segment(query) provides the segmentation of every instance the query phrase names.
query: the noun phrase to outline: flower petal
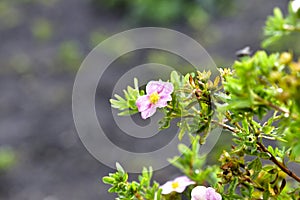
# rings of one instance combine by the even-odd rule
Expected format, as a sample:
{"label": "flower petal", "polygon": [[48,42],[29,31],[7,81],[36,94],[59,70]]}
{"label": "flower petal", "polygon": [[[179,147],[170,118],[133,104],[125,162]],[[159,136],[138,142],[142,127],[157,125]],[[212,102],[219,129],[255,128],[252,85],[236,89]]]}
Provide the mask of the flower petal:
{"label": "flower petal", "polygon": [[167,106],[167,101],[158,101],[155,105],[155,107],[160,108]]}
{"label": "flower petal", "polygon": [[142,112],[150,108],[151,106],[151,104],[149,100],[149,96],[147,95],[142,95],[144,96],[139,96],[136,102],[136,106],[138,107],[139,112]]}
{"label": "flower petal", "polygon": [[214,188],[208,187],[206,190],[206,196],[207,200],[222,200],[222,196],[218,193],[216,192]]}
{"label": "flower petal", "polygon": [[147,109],[141,112],[141,117],[144,119],[146,119],[152,116],[156,111],[156,107],[151,104],[150,103],[151,106]]}
{"label": "flower petal", "polygon": [[206,195],[206,190],[207,188],[203,186],[198,186],[194,188],[191,193],[191,200],[207,200]]}
{"label": "flower petal", "polygon": [[191,180],[186,176],[179,176],[181,177],[176,177],[178,178],[174,179],[174,182],[177,182],[179,185],[179,187],[174,190],[178,193],[182,193],[185,190],[187,186],[194,184],[195,184],[195,182]]}
{"label": "flower petal", "polygon": [[158,81],[151,81],[147,84],[146,89],[146,93],[149,94],[153,93],[154,92],[158,92],[156,93],[164,95],[166,94],[170,94],[172,93],[174,88],[173,89],[173,84],[168,82]]}
{"label": "flower petal", "polygon": [[168,82],[164,82],[164,88],[163,89],[159,94],[163,95],[170,94],[173,92],[174,88],[172,83]]}
{"label": "flower petal", "polygon": [[160,95],[160,99],[158,100],[163,101],[171,101],[172,99],[171,95],[169,94],[165,95]]}
{"label": "flower petal", "polygon": [[178,193],[182,193],[186,188],[186,186],[180,186],[174,190]]}
{"label": "flower petal", "polygon": [[291,2],[291,6],[293,11],[296,12],[300,9],[300,0],[295,0]]}
{"label": "flower petal", "polygon": [[167,195],[165,194],[169,194],[174,191],[172,187],[172,183],[174,182],[171,181],[169,181],[167,182],[159,188],[163,189],[162,190],[162,194]]}
{"label": "flower petal", "polygon": [[179,176],[181,177],[177,177],[174,181],[178,182],[179,184],[180,182],[180,186],[182,186],[186,187],[190,185],[195,184],[195,182],[191,180],[186,176]]}

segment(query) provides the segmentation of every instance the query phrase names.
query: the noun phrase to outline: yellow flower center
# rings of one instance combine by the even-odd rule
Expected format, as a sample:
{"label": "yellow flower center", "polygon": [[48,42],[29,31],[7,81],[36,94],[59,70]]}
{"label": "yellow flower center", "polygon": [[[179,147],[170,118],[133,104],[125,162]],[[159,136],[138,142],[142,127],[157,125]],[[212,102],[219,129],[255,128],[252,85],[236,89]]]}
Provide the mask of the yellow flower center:
{"label": "yellow flower center", "polygon": [[153,92],[149,97],[149,101],[153,104],[155,104],[159,101],[160,97],[157,92]]}
{"label": "yellow flower center", "polygon": [[172,188],[175,189],[179,187],[179,183],[177,182],[172,182]]}

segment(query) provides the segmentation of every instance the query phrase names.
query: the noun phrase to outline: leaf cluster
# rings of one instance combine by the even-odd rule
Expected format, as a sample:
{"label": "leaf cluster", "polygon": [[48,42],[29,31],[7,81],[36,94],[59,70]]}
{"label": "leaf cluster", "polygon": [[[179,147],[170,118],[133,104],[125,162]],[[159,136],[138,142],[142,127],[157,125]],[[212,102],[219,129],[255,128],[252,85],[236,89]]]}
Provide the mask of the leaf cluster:
{"label": "leaf cluster", "polygon": [[293,11],[291,5],[289,5],[287,17],[284,17],[282,11],[278,8],[274,8],[273,15],[268,17],[264,30],[265,40],[261,43],[264,48],[272,44],[286,36],[294,32],[299,32],[300,30],[300,13],[298,9],[298,12]]}
{"label": "leaf cluster", "polygon": [[[299,187],[299,178],[293,174],[288,167],[287,163],[296,161],[296,152],[300,153],[297,149],[299,142],[299,98],[296,91],[299,91],[300,79],[298,67],[298,62],[294,62],[292,54],[285,52],[281,54],[274,54],[268,55],[263,51],[259,51],[251,57],[245,57],[234,63],[233,70],[226,69],[220,70],[224,89],[218,96],[221,96],[217,104],[217,110],[223,114],[226,123],[221,125],[227,130],[231,132],[234,138],[231,152],[224,152],[220,159],[222,172],[218,176],[223,179],[220,183],[220,187],[224,189],[223,193],[225,198],[243,199],[247,197],[270,199],[294,199],[300,195],[294,191]],[[268,140],[280,142],[277,147],[263,145]],[[270,160],[274,165],[264,164],[263,160]],[[245,160],[245,156],[252,156],[250,161]],[[294,178],[294,181],[286,178],[288,176]]]}
{"label": "leaf cluster", "polygon": [[190,138],[193,140],[192,143],[191,147],[187,147],[186,145],[182,144],[181,143],[178,147],[179,152],[181,156],[175,156],[174,158],[170,159],[169,160],[170,163],[179,169],[185,174],[192,180],[194,180],[197,184],[198,185],[215,185],[219,180],[217,177],[218,167],[216,166],[206,166],[204,169],[204,165],[206,160],[206,156],[200,156],[199,153],[200,146],[199,141],[199,136],[194,137],[196,138]]}
{"label": "leaf cluster", "polygon": [[137,109],[136,102],[137,98],[141,95],[144,95],[144,91],[142,89],[140,92],[138,85],[138,81],[135,77],[134,82],[134,88],[133,88],[130,86],[127,87],[127,90],[123,90],[124,96],[124,98],[119,95],[116,94],[114,95],[115,99],[110,99],[111,106],[121,111],[121,112],[118,113],[119,116],[123,116],[130,115],[134,114],[138,112],[138,107]]}
{"label": "leaf cluster", "polygon": [[151,167],[149,169],[143,168],[142,173],[139,177],[139,182],[134,181],[132,182],[128,182],[128,175],[118,162],[116,165],[117,170],[115,173],[111,173],[107,176],[103,177],[103,182],[112,186],[107,192],[119,194],[117,200],[160,200],[161,198],[161,189],[159,189],[159,184],[155,181],[151,186],[152,171],[153,171]]}

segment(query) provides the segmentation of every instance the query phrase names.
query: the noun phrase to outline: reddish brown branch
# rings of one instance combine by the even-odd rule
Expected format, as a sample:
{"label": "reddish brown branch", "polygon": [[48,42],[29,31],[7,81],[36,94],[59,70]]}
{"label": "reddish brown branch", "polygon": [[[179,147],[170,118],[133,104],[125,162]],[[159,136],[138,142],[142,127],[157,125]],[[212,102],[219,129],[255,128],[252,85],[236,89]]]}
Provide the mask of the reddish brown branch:
{"label": "reddish brown branch", "polygon": [[276,159],[268,150],[262,143],[258,142],[257,141],[258,147],[259,145],[260,150],[266,153],[269,153],[267,154],[271,157],[269,159],[275,164],[283,171],[288,175],[294,179],[298,182],[300,183],[300,177],[298,177],[295,173],[290,170],[281,162]]}
{"label": "reddish brown branch", "polygon": [[[270,156],[269,160],[271,161],[281,169],[281,170],[294,179],[298,182],[300,183],[300,177],[299,177],[293,172],[289,169],[281,162],[276,159],[268,150],[262,143],[258,142],[257,143],[258,147],[259,145],[260,150],[266,153]],[[214,120],[212,120],[212,122],[234,133],[238,133],[240,131],[236,129],[230,126],[219,122]]]}

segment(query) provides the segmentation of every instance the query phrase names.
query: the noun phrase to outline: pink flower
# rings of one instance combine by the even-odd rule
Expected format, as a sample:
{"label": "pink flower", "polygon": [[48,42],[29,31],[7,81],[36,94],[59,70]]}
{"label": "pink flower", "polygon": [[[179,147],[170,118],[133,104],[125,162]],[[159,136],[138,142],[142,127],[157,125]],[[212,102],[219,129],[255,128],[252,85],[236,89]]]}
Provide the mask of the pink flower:
{"label": "pink flower", "polygon": [[147,84],[146,89],[146,93],[148,94],[138,97],[138,98],[136,102],[139,112],[141,112],[141,116],[144,120],[145,119],[152,116],[156,111],[156,108],[161,108],[167,106],[167,102],[172,100],[171,93],[172,93],[174,88],[173,87],[172,83],[160,81],[151,81]]}
{"label": "pink flower", "polygon": [[220,194],[215,191],[216,190],[210,187],[207,188],[203,186],[198,186],[194,188],[191,193],[191,200],[222,200],[222,198]]}
{"label": "pink flower", "polygon": [[162,194],[167,195],[165,194],[169,194],[173,192],[181,193],[185,190],[187,186],[194,184],[196,183],[188,178],[189,177],[183,176],[181,176],[171,181],[166,182],[165,184],[160,187],[162,190]]}

